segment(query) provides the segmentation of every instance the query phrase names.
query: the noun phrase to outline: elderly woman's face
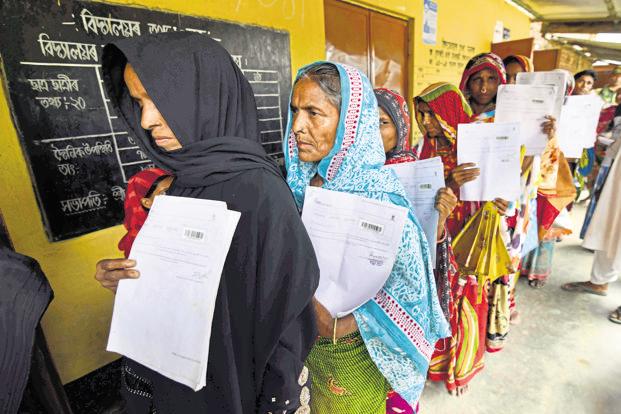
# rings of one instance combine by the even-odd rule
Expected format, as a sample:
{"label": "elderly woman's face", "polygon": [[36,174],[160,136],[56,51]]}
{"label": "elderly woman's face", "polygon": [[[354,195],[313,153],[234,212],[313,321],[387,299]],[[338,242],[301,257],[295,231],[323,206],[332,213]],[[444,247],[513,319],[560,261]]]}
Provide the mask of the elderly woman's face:
{"label": "elderly woman's face", "polygon": [[291,100],[292,124],[292,129],[295,136],[300,160],[304,162],[318,162],[327,156],[333,148],[339,121],[339,110],[330,100],[317,83],[305,77],[296,83]]}
{"label": "elderly woman's face", "polygon": [[378,107],[379,111],[379,117],[380,131],[383,143],[385,153],[388,153],[396,147],[398,140],[396,127],[391,117],[385,112],[383,108]]}
{"label": "elderly woman's face", "polygon": [[489,69],[482,69],[482,70],[472,75],[468,82],[468,86],[472,98],[478,105],[486,105],[493,101],[496,96],[498,87],[500,83],[497,73]]}
{"label": "elderly woman's face", "polygon": [[157,146],[167,151],[177,150],[182,147],[179,141],[153,102],[137,75],[132,66],[128,63],[125,68],[124,73],[124,79],[132,99],[140,105],[141,113],[141,124],[142,128],[150,132],[152,138]]}
{"label": "elderly woman's face", "polygon": [[427,135],[430,138],[439,138],[444,137],[444,134],[440,124],[434,114],[430,106],[424,101],[421,100],[416,102],[416,109],[422,121],[422,126],[424,129],[422,133]]}

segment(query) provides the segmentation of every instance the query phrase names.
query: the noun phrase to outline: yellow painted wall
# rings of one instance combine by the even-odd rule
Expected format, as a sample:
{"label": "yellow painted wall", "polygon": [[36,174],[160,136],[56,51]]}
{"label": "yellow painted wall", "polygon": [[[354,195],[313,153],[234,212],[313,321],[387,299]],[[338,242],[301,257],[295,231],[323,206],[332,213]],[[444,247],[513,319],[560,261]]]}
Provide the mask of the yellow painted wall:
{"label": "yellow painted wall", "polygon": [[[0,207],[17,251],[38,259],[49,278],[56,296],[42,322],[63,382],[70,382],[117,357],[104,351],[111,313],[113,297],[93,280],[95,262],[101,258],[121,256],[115,246],[122,233],[120,226],[62,242],[52,243],[47,241],[24,158],[9,111],[5,91],[0,92]],[[293,74],[296,68],[325,56],[323,0],[145,0],[133,1],[119,0],[114,3],[146,7],[253,24],[287,30],[290,34]],[[471,45],[479,52],[488,50],[496,20],[501,20],[510,28],[513,40],[529,36],[529,20],[502,0],[471,0],[466,4],[461,0],[439,0],[438,42],[446,41]],[[412,96],[428,83],[435,80],[422,69],[429,64],[426,60],[430,48],[422,44],[422,0],[374,0],[354,3],[368,6],[414,20],[412,48]],[[462,68],[447,72],[445,81],[457,82]]]}

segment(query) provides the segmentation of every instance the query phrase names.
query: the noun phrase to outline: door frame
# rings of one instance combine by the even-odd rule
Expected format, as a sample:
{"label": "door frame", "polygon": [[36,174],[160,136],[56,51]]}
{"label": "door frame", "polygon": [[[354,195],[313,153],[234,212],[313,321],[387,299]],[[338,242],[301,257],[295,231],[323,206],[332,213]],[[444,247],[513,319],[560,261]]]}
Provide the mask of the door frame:
{"label": "door frame", "polygon": [[[416,25],[415,18],[358,0],[332,0],[342,3],[372,11],[405,21],[407,25],[408,38],[407,39],[407,53],[406,57],[407,61],[406,94],[405,98],[410,112],[410,143],[412,143],[415,135],[414,132],[416,124],[413,100],[416,93],[413,89],[415,84],[414,80],[415,68],[415,63],[414,54],[416,53],[415,46]],[[322,5],[324,8],[324,22],[325,20],[325,0],[323,0]],[[369,61],[371,61],[371,57],[369,53]],[[325,34],[325,25],[324,32]]]}

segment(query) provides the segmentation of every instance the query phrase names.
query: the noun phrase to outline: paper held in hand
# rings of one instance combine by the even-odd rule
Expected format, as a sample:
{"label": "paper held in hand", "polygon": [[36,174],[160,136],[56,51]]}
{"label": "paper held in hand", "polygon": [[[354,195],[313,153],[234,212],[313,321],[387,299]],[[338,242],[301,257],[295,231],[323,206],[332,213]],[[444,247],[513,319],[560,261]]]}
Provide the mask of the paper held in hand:
{"label": "paper held in hand", "polygon": [[141,275],[138,279],[120,281],[116,295],[107,350],[124,355],[153,370],[196,391],[205,386],[211,329],[217,294],[224,263],[241,213],[229,210],[224,202],[167,196],[157,196],[146,221],[132,247],[130,258],[135,260]]}
{"label": "paper held in hand", "polygon": [[439,213],[435,205],[438,191],[445,186],[444,173],[444,169],[441,157],[436,157],[428,159],[412,162],[389,165],[383,167],[392,169],[397,175],[406,190],[406,194],[413,207],[415,215],[425,234],[429,245],[434,269],[436,262],[436,251],[435,247],[437,238],[437,229],[439,217]]}
{"label": "paper held in hand", "polygon": [[550,86],[555,88],[555,93],[554,104],[552,110],[548,115],[552,115],[557,121],[560,119],[561,111],[566,94],[567,84],[569,74],[561,71],[542,71],[538,72],[522,72],[517,74],[516,79],[516,85],[527,85]]}
{"label": "paper held in hand", "polygon": [[557,133],[560,148],[566,158],[580,158],[584,148],[590,148],[594,146],[596,138],[596,131],[599,120],[601,110],[604,102],[598,95],[577,95],[567,97],[566,102],[562,110]]}
{"label": "paper held in hand", "polygon": [[458,124],[457,154],[458,164],[475,163],[481,174],[474,180],[465,184],[460,187],[460,201],[490,201],[499,198],[509,201],[518,200],[520,193],[520,157],[519,124],[513,123],[478,123],[474,124]]}
{"label": "paper held in hand", "polygon": [[498,89],[495,119],[495,123],[508,123],[515,122],[520,124],[520,143],[526,147],[526,155],[539,155],[543,153],[548,143],[548,136],[543,132],[542,125],[546,120],[546,116],[553,114],[556,96],[556,89],[552,86],[524,85],[500,85]]}
{"label": "paper held in hand", "polygon": [[320,282],[315,297],[330,313],[333,317],[341,317],[349,314],[375,296],[384,285],[390,274],[399,248],[408,210],[403,207],[346,193],[327,190],[316,187],[307,187],[305,196],[302,219],[313,245],[320,269]]}

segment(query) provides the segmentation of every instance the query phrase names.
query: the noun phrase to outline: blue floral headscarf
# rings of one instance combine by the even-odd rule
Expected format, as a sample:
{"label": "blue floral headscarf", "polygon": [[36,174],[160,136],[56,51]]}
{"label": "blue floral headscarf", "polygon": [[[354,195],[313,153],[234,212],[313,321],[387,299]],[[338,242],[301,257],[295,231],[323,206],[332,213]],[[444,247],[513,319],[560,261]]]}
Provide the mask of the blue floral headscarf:
{"label": "blue floral headscarf", "polygon": [[[371,85],[366,76],[353,67],[332,63],[338,70],[340,77],[342,101],[339,120],[334,147],[328,155],[318,163],[300,162],[295,137],[291,129],[292,115],[290,111],[287,129],[288,133],[283,144],[287,171],[287,180],[299,207],[303,205],[305,191],[314,175],[319,174],[324,180],[323,189],[350,193],[406,207],[410,211],[403,233],[395,264],[385,285],[376,297],[353,312],[371,358],[393,388],[412,406],[416,406],[425,383],[430,359],[437,340],[450,335],[450,331],[438,301],[428,245],[422,229],[413,213],[412,207],[406,197],[404,188],[392,170],[382,168],[385,162],[385,156],[380,135],[377,102]],[[298,72],[297,79],[306,72],[308,66]]]}

